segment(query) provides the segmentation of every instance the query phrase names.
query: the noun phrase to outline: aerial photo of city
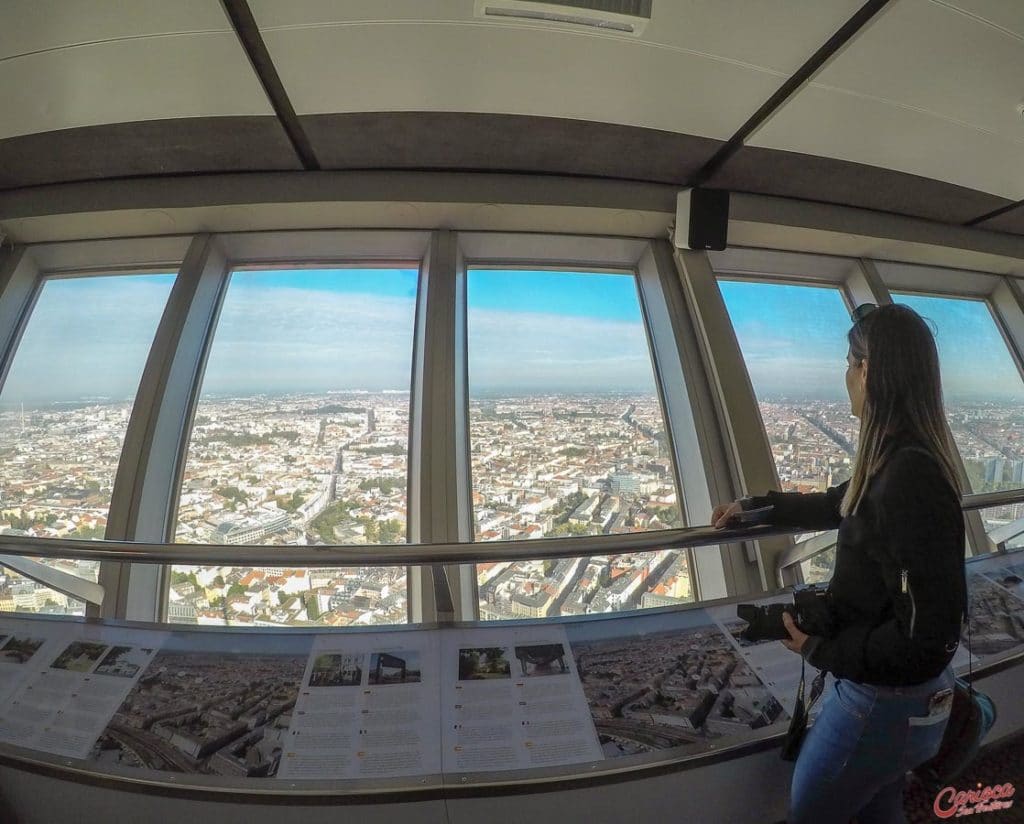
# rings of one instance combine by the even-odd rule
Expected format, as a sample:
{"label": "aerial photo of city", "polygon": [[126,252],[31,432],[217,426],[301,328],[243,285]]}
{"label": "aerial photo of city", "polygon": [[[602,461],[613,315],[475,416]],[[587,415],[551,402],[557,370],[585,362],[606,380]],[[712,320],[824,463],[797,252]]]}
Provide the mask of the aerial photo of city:
{"label": "aerial photo of city", "polygon": [[1024,644],[1024,600],[1019,599],[1002,587],[992,582],[984,574],[968,574],[970,635],[966,628],[961,635],[962,641],[978,657],[997,655]]}
{"label": "aerial photo of city", "polygon": [[246,640],[235,635],[197,634],[172,634],[141,676],[94,747],[92,758],[105,764],[177,772],[242,777],[266,777],[275,775],[313,638],[304,635]]}
{"label": "aerial photo of city", "polygon": [[574,626],[571,630],[571,645],[582,684],[605,756],[616,757],[676,747],[701,751],[715,740],[789,720],[783,708],[723,634],[701,610],[684,616],[688,627],[650,631],[646,628],[634,635],[586,638],[587,634],[601,633],[601,627]]}

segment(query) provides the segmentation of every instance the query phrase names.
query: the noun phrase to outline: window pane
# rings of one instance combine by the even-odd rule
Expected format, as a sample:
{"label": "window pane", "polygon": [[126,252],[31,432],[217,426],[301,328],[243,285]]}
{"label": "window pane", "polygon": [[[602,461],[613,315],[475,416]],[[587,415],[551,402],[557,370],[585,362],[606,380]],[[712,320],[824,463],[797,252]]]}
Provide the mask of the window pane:
{"label": "window pane", "polygon": [[[26,612],[43,614],[85,616],[86,604],[74,598],[48,588],[9,569],[0,567],[0,612]],[[35,559],[84,578],[96,580],[94,568],[99,566],[93,562],[85,561],[80,562],[59,560]]]}
{"label": "window pane", "polygon": [[191,543],[280,545],[262,568],[174,567],[170,595],[171,619],[235,625],[389,623],[406,621],[406,568],[294,569],[287,565],[287,545],[400,543],[405,541],[410,378],[417,271],[393,269],[282,270],[233,272],[213,341],[194,422],[179,503],[176,541]]}
{"label": "window pane", "polygon": [[836,549],[832,547],[819,553],[808,560],[800,563],[804,584],[812,584],[826,582],[832,579],[834,572]]}
{"label": "window pane", "polygon": [[[1000,548],[1009,550],[1014,549],[1024,548],[1024,503],[1014,503],[984,509],[979,512],[991,545],[987,549],[992,552]],[[986,548],[981,548],[978,552],[984,552]]]}
{"label": "window pane", "polygon": [[[675,472],[633,275],[538,271],[471,270],[468,281],[469,404],[475,540],[515,540],[556,536],[614,534],[682,526]],[[692,600],[686,553],[675,550],[596,558],[478,565],[482,619],[602,612]]]}
{"label": "window pane", "polygon": [[1024,487],[1024,384],[987,304],[979,300],[894,294],[894,301],[908,305],[929,321],[935,330],[947,414],[954,438],[965,463],[972,490],[978,493]]}
{"label": "window pane", "polygon": [[[113,484],[132,406],[148,353],[175,277],[168,275],[120,275],[46,279],[43,284],[0,395],[0,454],[4,469],[0,482],[0,532],[27,536],[84,539],[104,537]],[[59,598],[41,603],[25,595],[15,600],[18,611],[57,611],[77,611]],[[98,564],[43,560],[70,572],[95,581],[98,576]],[[14,587],[37,586],[25,581],[4,586],[0,599]]]}
{"label": "window pane", "polygon": [[757,398],[783,491],[815,492],[843,482],[850,476],[858,435],[858,420],[852,415],[845,382],[849,313],[838,289],[755,282],[721,280],[720,286]]}

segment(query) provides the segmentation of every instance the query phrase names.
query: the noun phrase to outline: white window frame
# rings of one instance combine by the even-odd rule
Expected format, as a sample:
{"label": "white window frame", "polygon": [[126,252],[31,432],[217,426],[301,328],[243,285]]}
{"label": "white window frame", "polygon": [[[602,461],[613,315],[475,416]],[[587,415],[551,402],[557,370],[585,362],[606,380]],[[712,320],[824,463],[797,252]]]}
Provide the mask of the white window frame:
{"label": "white window frame", "polygon": [[[36,301],[46,280],[58,278],[77,278],[116,274],[177,273],[189,245],[189,238],[184,236],[44,243],[19,248],[0,272],[0,328],[6,331],[0,339],[0,392],[16,355],[21,337],[31,320]],[[135,453],[132,443],[133,422],[148,414],[141,386],[136,396],[121,452],[107,517],[106,540],[131,540],[125,529],[127,512],[130,505],[130,481],[126,480],[125,467],[130,464]],[[110,616],[117,612],[117,593],[126,570],[126,564],[102,561],[99,572],[99,587],[88,586],[81,592],[103,600],[101,604],[87,603],[87,617]],[[147,368],[141,377],[145,381]]]}

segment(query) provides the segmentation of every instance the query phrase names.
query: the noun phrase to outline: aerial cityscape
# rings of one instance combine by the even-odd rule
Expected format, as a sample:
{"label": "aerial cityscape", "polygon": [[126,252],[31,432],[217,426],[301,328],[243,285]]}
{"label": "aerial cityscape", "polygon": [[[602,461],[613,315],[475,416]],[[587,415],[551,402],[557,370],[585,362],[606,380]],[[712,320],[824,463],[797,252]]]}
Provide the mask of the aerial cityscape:
{"label": "aerial cityscape", "polygon": [[[179,503],[176,537],[179,542],[289,545],[398,543],[405,541],[409,393],[348,392],[201,399],[194,421]],[[666,447],[663,421],[656,396],[609,394],[473,398],[469,409],[476,540],[513,540],[552,536],[613,534],[681,525],[673,463]],[[5,473],[0,482],[0,533],[87,539],[102,537],[130,404],[97,401],[7,408],[0,413]],[[289,568],[280,552],[265,567],[174,567],[169,590],[169,617],[174,622],[243,626],[383,624],[407,621],[406,568]],[[482,619],[586,614],[683,603],[693,598],[685,553],[665,550],[618,556],[480,565],[477,570]],[[815,491],[848,478],[857,435],[856,422],[843,402],[772,398],[760,406],[783,490]],[[949,407],[951,425],[976,492],[1018,487],[1024,477],[1024,418],[1015,407],[976,403]],[[83,614],[84,604],[6,571],[0,582],[0,611]],[[989,530],[1024,518],[1024,503],[987,509],[982,513]],[[54,561],[65,572],[96,580],[95,563]],[[814,561],[828,567],[828,555]]]}
{"label": "aerial cityscape", "polygon": [[700,751],[713,739],[761,728],[788,718],[783,708],[717,627],[709,624],[688,629],[589,641],[573,641],[572,647],[582,684],[605,755],[611,758],[673,747],[688,747]]}
{"label": "aerial cityscape", "polygon": [[[240,653],[227,636],[223,636],[224,649],[196,650],[168,648],[157,653],[93,748],[92,758],[103,763],[187,773],[203,773],[230,776],[266,777],[276,774],[306,662],[309,639],[301,636],[296,645],[301,653],[249,650]],[[214,646],[221,638],[206,641]],[[170,647],[182,646],[171,640]]]}

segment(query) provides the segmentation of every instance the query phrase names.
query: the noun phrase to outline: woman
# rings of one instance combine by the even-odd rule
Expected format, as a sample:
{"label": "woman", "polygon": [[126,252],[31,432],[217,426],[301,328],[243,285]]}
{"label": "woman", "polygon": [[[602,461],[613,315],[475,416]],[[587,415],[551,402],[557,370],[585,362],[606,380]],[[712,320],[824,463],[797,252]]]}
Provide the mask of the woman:
{"label": "woman", "polygon": [[858,824],[903,822],[902,799],[905,773],[936,754],[948,719],[954,675],[950,663],[958,643],[966,601],[964,556],[965,536],[953,439],[944,415],[937,350],[931,332],[919,315],[903,305],[859,306],[850,333],[846,383],[854,416],[860,417],[860,437],[851,479],[820,494],[773,493],[716,507],[711,521],[723,528],[739,510],[771,506],[771,524],[838,530],[835,569],[826,597],[833,628],[828,638],[804,633],[787,614],[784,621],[791,638],[783,643],[813,666],[834,674],[834,689],[826,696],[820,715],[808,731],[793,771],[788,824],[846,822],[855,816]]}

